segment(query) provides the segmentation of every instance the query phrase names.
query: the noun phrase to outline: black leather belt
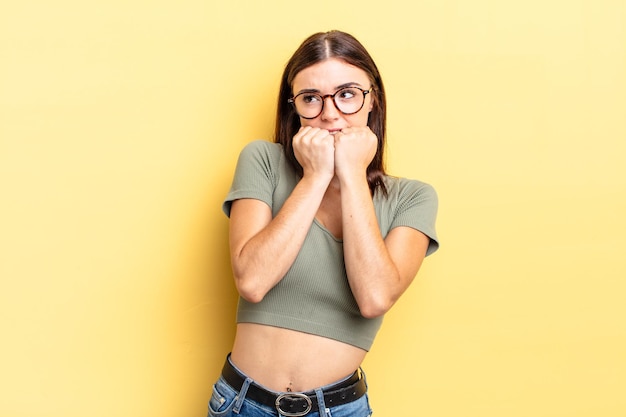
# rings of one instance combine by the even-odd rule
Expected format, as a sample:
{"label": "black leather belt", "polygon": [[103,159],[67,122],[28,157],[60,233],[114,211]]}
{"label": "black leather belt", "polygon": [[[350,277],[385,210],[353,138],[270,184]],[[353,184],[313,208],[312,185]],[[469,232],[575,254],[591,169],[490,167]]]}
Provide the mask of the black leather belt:
{"label": "black leather belt", "polygon": [[[319,410],[316,394],[312,391],[302,393],[296,392],[275,393],[267,390],[253,382],[249,387],[246,394],[247,398],[270,407],[275,407],[283,416],[303,416],[309,413]],[[367,386],[361,373],[358,369],[353,375],[346,380],[326,388],[323,390],[325,407],[332,407],[352,402],[362,397],[367,392]],[[235,389],[239,391],[245,382],[246,377],[233,367],[228,358],[222,370],[222,375],[225,381]]]}

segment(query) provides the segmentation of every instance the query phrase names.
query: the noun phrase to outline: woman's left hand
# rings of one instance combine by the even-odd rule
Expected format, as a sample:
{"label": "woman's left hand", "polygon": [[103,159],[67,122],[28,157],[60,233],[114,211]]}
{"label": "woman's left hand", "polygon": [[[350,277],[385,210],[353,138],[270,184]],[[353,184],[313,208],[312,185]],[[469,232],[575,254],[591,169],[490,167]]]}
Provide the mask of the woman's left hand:
{"label": "woman's left hand", "polygon": [[378,143],[378,139],[368,126],[363,127],[352,127],[346,128],[334,135],[335,141],[335,173],[341,180],[350,176],[364,176],[369,165],[376,154]]}

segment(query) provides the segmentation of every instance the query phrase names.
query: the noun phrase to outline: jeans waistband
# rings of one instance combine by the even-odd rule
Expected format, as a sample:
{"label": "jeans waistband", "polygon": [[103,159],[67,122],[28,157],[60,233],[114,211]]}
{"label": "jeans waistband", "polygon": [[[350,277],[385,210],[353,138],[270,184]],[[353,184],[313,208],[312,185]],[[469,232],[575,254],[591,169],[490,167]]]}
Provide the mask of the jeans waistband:
{"label": "jeans waistband", "polygon": [[240,392],[241,396],[267,406],[276,408],[280,414],[289,417],[304,416],[310,412],[319,411],[321,401],[324,407],[331,407],[349,403],[362,397],[367,391],[367,385],[360,369],[346,379],[335,384],[316,390],[304,392],[287,392],[279,393],[270,391],[254,382],[235,367],[227,356],[222,372],[222,376],[229,385]]}

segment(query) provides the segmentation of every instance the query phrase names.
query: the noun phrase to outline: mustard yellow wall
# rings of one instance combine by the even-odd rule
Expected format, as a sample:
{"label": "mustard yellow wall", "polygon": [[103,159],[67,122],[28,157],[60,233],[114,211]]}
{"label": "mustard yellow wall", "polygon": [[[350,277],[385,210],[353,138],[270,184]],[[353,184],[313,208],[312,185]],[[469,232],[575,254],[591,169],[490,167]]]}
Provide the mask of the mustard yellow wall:
{"label": "mustard yellow wall", "polygon": [[236,295],[231,280],[227,249],[227,220],[220,210],[240,147],[256,138],[270,139],[278,78],[286,59],[307,34],[336,27],[356,34],[375,57],[387,83],[389,106],[389,172],[431,182],[439,192],[441,250],[425,263],[418,279],[388,317],[366,362],[375,416],[441,417],[626,416],[626,165],[626,6],[623,0],[437,1],[377,1],[257,2],[197,0],[24,1],[3,1],[0,10],[0,416],[15,417],[150,417],[204,416],[211,385],[232,342]]}

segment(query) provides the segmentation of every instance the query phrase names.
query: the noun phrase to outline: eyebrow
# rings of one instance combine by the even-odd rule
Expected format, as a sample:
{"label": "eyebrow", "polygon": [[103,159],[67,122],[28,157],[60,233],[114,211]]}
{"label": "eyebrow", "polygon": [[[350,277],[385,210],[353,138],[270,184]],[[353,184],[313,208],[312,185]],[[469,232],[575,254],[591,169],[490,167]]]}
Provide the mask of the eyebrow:
{"label": "eyebrow", "polygon": [[[340,85],[336,87],[334,91],[337,91],[343,88],[355,86],[362,87],[361,83],[355,82],[349,82]],[[321,93],[321,91],[317,89],[302,89],[293,95],[297,95],[303,93]]]}

